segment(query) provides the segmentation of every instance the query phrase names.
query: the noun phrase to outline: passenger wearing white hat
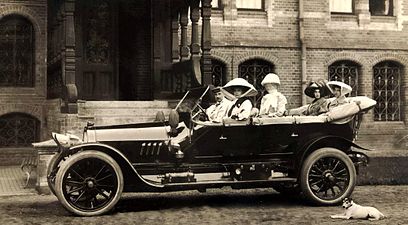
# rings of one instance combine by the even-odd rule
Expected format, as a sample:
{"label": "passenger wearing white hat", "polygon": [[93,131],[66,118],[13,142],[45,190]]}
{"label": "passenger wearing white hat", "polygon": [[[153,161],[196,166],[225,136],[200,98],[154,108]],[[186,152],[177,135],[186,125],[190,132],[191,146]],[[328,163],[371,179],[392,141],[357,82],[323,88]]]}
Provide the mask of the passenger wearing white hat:
{"label": "passenger wearing white hat", "polygon": [[327,86],[334,95],[335,97],[335,99],[330,102],[328,106],[329,111],[332,108],[348,103],[348,101],[346,97],[347,94],[351,93],[352,89],[350,86],[342,82],[338,81],[329,81],[328,83],[327,81]]}
{"label": "passenger wearing white hat", "polygon": [[321,114],[327,112],[327,108],[328,102],[325,96],[329,95],[330,91],[327,87],[328,86],[320,86],[315,82],[311,82],[306,88],[304,91],[305,95],[306,95],[311,98],[315,98],[314,99],[309,105],[306,110],[301,114],[305,115],[316,116]]}
{"label": "passenger wearing white hat", "polygon": [[265,88],[265,90],[269,93],[262,97],[260,109],[260,116],[264,116],[266,115],[272,117],[279,116],[277,117],[283,116],[286,110],[286,108],[287,100],[285,96],[278,91],[278,89],[280,85],[280,80],[279,78],[276,74],[272,73],[268,73],[264,78],[261,83]]}
{"label": "passenger wearing white hat", "polygon": [[256,96],[258,92],[254,87],[254,86],[249,83],[245,79],[241,78],[235,78],[227,83],[221,90],[227,98],[231,99],[232,101],[230,109],[228,111],[227,116],[233,119],[240,120],[246,120],[250,117],[252,108],[253,106],[252,102],[249,97]]}
{"label": "passenger wearing white hat", "polygon": [[227,112],[231,105],[231,101],[225,98],[223,93],[221,91],[221,87],[217,87],[212,90],[213,94],[214,93],[216,101],[216,104],[212,105],[208,108],[206,109],[206,113],[208,116],[210,121],[215,122],[213,123],[218,123],[222,122],[222,119],[226,116]]}

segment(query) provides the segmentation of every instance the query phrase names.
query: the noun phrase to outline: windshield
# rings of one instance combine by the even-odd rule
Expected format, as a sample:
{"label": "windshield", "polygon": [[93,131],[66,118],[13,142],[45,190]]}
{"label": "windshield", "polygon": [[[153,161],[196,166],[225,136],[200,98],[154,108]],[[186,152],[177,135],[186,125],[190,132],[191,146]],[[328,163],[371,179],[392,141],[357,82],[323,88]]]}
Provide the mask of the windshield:
{"label": "windshield", "polygon": [[210,86],[205,86],[203,87],[193,88],[187,92],[177,105],[175,109],[177,112],[182,113],[186,112],[190,113],[195,110],[198,106],[203,108],[207,108],[213,103],[215,103],[215,98],[211,90]]}

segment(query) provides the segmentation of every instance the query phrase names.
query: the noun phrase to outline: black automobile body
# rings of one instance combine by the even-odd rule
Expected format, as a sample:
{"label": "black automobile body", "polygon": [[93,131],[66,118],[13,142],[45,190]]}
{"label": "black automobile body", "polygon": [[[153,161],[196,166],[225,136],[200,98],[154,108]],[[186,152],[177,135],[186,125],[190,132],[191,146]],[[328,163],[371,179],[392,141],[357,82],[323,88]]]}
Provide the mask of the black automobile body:
{"label": "black automobile body", "polygon": [[[368,164],[368,157],[357,149],[365,150],[353,142],[359,123],[360,114],[372,107],[373,101],[349,116],[329,122],[327,116],[290,116],[274,118],[262,118],[256,117],[243,121],[238,121],[226,118],[221,124],[199,120],[205,112],[203,108],[214,99],[208,87],[201,87],[189,91],[171,113],[168,120],[143,123],[103,126],[87,125],[84,130],[83,140],[72,141],[63,135],[52,136],[59,146],[59,152],[52,159],[48,169],[48,177],[49,187],[66,209],[77,215],[90,216],[104,214],[113,208],[120,198],[122,192],[162,192],[184,190],[195,190],[204,191],[209,188],[220,188],[226,186],[238,188],[272,187],[282,193],[302,194],[313,203],[324,205],[338,204],[345,197],[350,195],[355,187],[357,167]],[[61,140],[66,140],[63,145]]]}

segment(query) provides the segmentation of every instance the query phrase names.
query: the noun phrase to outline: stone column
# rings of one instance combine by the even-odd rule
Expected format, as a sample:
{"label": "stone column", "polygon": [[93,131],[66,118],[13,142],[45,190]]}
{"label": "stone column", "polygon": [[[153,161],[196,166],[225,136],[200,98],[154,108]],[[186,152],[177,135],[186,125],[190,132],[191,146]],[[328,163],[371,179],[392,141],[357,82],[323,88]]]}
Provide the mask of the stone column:
{"label": "stone column", "polygon": [[188,59],[190,49],[189,48],[187,45],[187,34],[188,16],[188,9],[187,7],[183,7],[180,12],[180,18],[181,34],[181,45],[180,47],[181,61]]}
{"label": "stone column", "polygon": [[57,152],[57,145],[52,139],[47,141],[37,143],[33,143],[33,145],[37,152],[37,156],[38,160],[36,177],[36,190],[41,194],[50,194],[51,192],[48,186],[47,177],[47,169],[51,159]]}
{"label": "stone column", "polygon": [[198,56],[200,53],[200,48],[198,32],[198,23],[200,15],[199,12],[199,4],[200,0],[190,0],[190,15],[192,26],[191,24],[192,29],[191,40],[191,46],[190,50],[192,57]]}
{"label": "stone column", "polygon": [[210,21],[211,17],[211,0],[202,0],[202,8],[201,12],[202,20],[202,37],[201,41],[202,53],[201,63],[202,73],[202,84],[212,84],[212,70],[211,55],[210,51],[212,46],[211,45],[211,25]]}
{"label": "stone column", "polygon": [[76,73],[75,64],[75,23],[74,18],[75,4],[75,0],[65,0],[64,5],[64,28],[63,32],[64,36],[63,38],[64,42],[63,44],[64,52],[62,61],[63,63],[63,67],[62,69],[65,74],[65,86],[63,92],[63,96],[65,105],[62,111],[68,113],[74,114],[78,112],[77,101],[78,96],[76,83],[75,78],[75,71]]}
{"label": "stone column", "polygon": [[179,43],[179,38],[178,34],[179,26],[179,12],[178,8],[174,9],[173,7],[172,12],[171,24],[172,36],[172,40],[171,38],[172,46],[172,62],[176,62],[179,61],[180,54]]}

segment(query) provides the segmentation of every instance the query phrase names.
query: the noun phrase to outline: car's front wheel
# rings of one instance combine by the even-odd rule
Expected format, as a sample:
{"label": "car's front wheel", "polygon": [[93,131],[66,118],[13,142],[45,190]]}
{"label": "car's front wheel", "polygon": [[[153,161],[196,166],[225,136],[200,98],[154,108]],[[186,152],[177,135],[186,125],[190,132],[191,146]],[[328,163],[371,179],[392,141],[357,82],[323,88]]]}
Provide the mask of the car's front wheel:
{"label": "car's front wheel", "polygon": [[55,190],[55,181],[56,175],[55,171],[54,171],[60,162],[61,161],[56,161],[59,159],[59,155],[62,153],[58,153],[54,154],[50,160],[50,161],[47,168],[47,182],[51,192],[55,195],[56,195]]}
{"label": "car's front wheel", "polygon": [[334,148],[321,148],[311,153],[306,159],[303,164],[300,175],[300,186],[305,197],[313,203],[320,205],[330,205],[339,204],[342,200],[344,198],[350,195],[354,189],[356,181],[356,170],[350,158],[343,152]]}
{"label": "car's front wheel", "polygon": [[103,214],[111,210],[120,199],[124,184],[122,171],[120,167],[113,158],[103,152],[95,151],[84,151],[73,155],[63,163],[57,173],[55,181],[55,191],[60,202],[67,210],[77,215],[84,216],[93,216]]}

